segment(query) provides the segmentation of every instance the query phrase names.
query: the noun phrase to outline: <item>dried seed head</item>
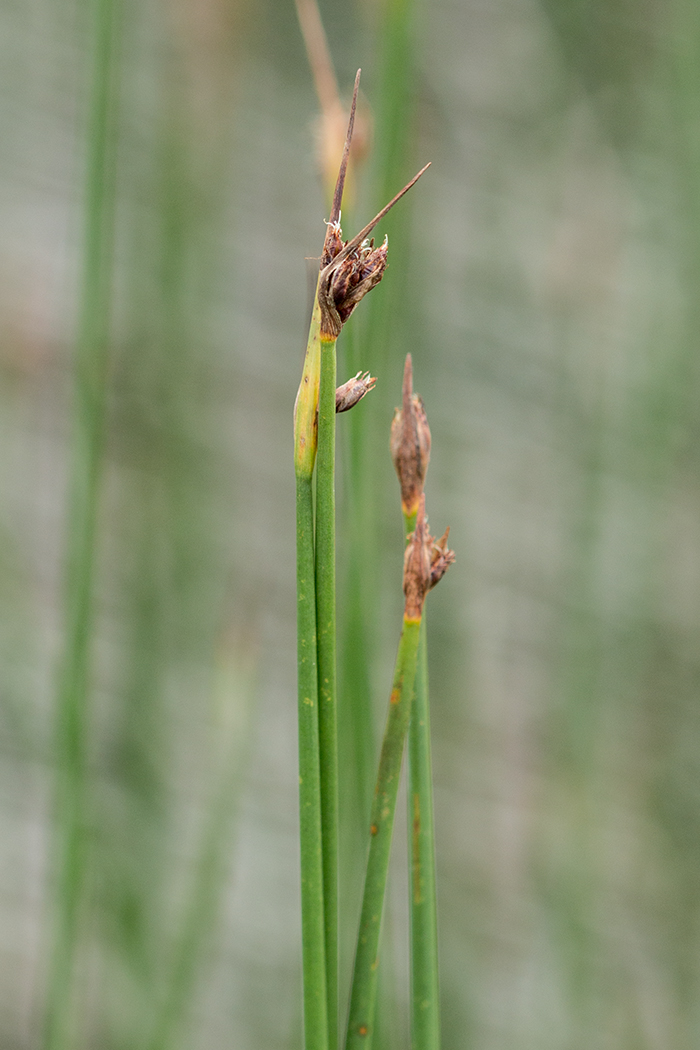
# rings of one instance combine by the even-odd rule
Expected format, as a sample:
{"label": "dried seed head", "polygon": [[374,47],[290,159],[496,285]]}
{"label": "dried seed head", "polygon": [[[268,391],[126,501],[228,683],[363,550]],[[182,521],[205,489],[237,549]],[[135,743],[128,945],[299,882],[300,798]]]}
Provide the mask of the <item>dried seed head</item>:
{"label": "dried seed head", "polygon": [[376,384],[376,377],[371,377],[368,372],[364,373],[358,372],[357,375],[349,380],[344,384],[337,388],[336,393],[336,414],[347,411],[360,401]]}
{"label": "dried seed head", "polygon": [[449,528],[437,543],[429,533],[425,510],[425,494],[420,497],[418,504],[415,529],[409,538],[404,558],[404,582],[405,606],[404,615],[406,619],[416,620],[421,618],[424,601],[427,593],[442,577],[454,560],[454,552],[447,548]]}
{"label": "dried seed head", "polygon": [[[348,139],[346,145],[324,247],[322,254],[318,288],[318,299],[321,312],[321,340],[336,340],[343,324],[359,301],[381,280],[386,266],[387,240],[378,248],[366,240],[376,225],[416,182],[430,165],[426,164],[386,206],[353,238],[337,250],[340,229],[338,225],[340,214],[339,204],[345,172]],[[348,135],[354,118],[354,98]]]}
{"label": "dried seed head", "polygon": [[330,293],[342,325],[347,320],[358,303],[382,278],[387,263],[388,239],[381,246],[375,249],[374,243],[365,241],[348,256],[331,276]]}
{"label": "dried seed head", "polygon": [[447,542],[449,537],[450,527],[448,526],[443,535],[438,541],[433,541],[431,557],[430,584],[430,588],[434,587],[442,577],[455,559],[454,551],[448,549]]}
{"label": "dried seed head", "polygon": [[412,364],[411,355],[407,353],[404,371],[402,409],[396,409],[391,428],[390,447],[392,458],[401,486],[402,507],[405,515],[411,516],[416,513],[423,489],[430,458],[431,438],[430,431],[422,399],[412,391]]}
{"label": "dried seed head", "polygon": [[340,223],[341,205],[355,118],[360,74],[358,69],[345,142],[322,253],[317,295],[321,313],[320,337],[324,341],[334,341],[357,304],[381,279],[386,268],[387,242],[377,249],[367,239],[376,225],[426,171],[429,163],[350,241],[342,242]]}

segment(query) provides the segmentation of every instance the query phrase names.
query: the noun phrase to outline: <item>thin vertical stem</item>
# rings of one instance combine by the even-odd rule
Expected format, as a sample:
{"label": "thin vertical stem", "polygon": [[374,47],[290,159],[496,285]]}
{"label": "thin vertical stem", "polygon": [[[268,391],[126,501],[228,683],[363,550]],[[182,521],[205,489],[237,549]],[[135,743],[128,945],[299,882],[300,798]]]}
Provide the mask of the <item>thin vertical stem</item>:
{"label": "thin vertical stem", "polygon": [[411,830],[410,864],[411,998],[411,1050],[440,1050],[440,1018],[437,907],[434,824],[426,624],[424,613],[419,646],[416,682],[409,731],[408,756],[409,826]]}
{"label": "thin vertical stem", "polygon": [[[408,820],[409,830],[411,993],[411,1050],[440,1050],[440,1020],[436,878],[428,674],[427,633],[426,613],[424,608],[420,634],[415,685],[408,736]],[[416,515],[404,515],[406,537],[415,529]]]}
{"label": "thin vertical stem", "polygon": [[329,1047],[334,1050],[338,1041],[338,781],[336,663],[335,475],[336,369],[336,342],[321,340],[321,368],[318,419],[318,442],[316,492],[316,597],[318,640],[317,644],[319,708],[319,750],[322,815],[323,879],[325,922],[326,986],[328,1007]]}
{"label": "thin vertical stem", "polygon": [[55,915],[48,980],[44,1044],[47,1050],[61,1050],[75,1044],[70,1032],[81,906],[87,863],[87,731],[91,642],[94,626],[93,590],[96,558],[97,511],[102,470],[114,226],[114,159],[113,155],[116,94],[114,82],[117,0],[95,0],[92,10],[94,36],[85,193],[85,234],[75,364],[74,427],[70,470],[65,587],[65,636],[57,704],[55,832],[57,838]]}
{"label": "thin vertical stem", "polygon": [[313,501],[311,476],[297,472],[296,490],[297,552],[298,697],[299,769],[301,884],[304,1009],[304,1050],[328,1050],[328,1026],[327,1015],[321,814],[321,794],[319,768],[319,745],[316,610],[314,574]]}
{"label": "thin vertical stem", "polygon": [[392,833],[404,746],[410,718],[411,701],[414,689],[420,628],[420,620],[405,617],[397,657],[387,720],[382,746],[371,816],[370,842],[351,993],[346,1050],[369,1050],[372,1044],[378,972],[377,966],[382,914],[388,873]]}

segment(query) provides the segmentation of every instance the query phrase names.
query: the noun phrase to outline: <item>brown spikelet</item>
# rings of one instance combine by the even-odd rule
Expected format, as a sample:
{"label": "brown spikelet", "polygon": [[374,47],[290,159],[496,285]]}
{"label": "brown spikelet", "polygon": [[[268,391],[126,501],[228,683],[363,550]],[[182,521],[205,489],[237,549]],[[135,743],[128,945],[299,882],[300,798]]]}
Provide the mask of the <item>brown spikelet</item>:
{"label": "brown spikelet", "polygon": [[422,399],[412,391],[412,362],[411,355],[407,353],[404,371],[402,398],[402,408],[396,410],[391,428],[390,446],[392,458],[401,486],[402,507],[405,514],[411,516],[416,513],[422,492],[430,459],[431,439],[430,431]]}

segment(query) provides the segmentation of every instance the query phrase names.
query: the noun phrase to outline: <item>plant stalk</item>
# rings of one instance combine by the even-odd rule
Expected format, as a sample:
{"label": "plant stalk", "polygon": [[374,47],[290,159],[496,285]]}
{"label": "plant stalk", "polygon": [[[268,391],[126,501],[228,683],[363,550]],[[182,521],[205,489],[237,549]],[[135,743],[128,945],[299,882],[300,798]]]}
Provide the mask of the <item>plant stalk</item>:
{"label": "plant stalk", "polygon": [[296,485],[297,571],[299,788],[304,1022],[304,1050],[328,1050],[328,1034],[324,929],[324,915],[319,745],[316,610],[314,575],[313,508],[312,476],[297,472]]}
{"label": "plant stalk", "polygon": [[336,414],[336,342],[321,340],[321,367],[318,418],[318,441],[316,489],[316,554],[315,563],[316,587],[319,720],[319,755],[322,808],[322,839],[327,1011],[328,1015],[329,1047],[334,1050],[338,1043],[338,778],[336,670],[336,564],[335,541],[335,436]]}
{"label": "plant stalk", "polygon": [[378,774],[371,814],[370,842],[351,993],[346,1050],[369,1050],[372,1043],[378,971],[377,966],[382,914],[388,873],[392,833],[404,746],[410,718],[411,703],[415,681],[421,619],[405,617],[397,657],[387,720],[381,751]]}
{"label": "plant stalk", "polygon": [[294,420],[294,449],[296,484],[297,572],[297,628],[300,838],[304,1020],[304,1050],[329,1050],[326,988],[325,927],[323,883],[322,821],[319,746],[317,635],[313,503],[312,480],[317,448],[317,419],[321,356],[319,331],[320,311],[316,295]]}
{"label": "plant stalk", "polygon": [[[415,685],[408,735],[408,799],[410,899],[411,1005],[411,1050],[440,1050],[440,1018],[435,854],[427,647],[427,625],[424,610],[421,624]],[[416,514],[405,516],[406,537],[415,529]]]}

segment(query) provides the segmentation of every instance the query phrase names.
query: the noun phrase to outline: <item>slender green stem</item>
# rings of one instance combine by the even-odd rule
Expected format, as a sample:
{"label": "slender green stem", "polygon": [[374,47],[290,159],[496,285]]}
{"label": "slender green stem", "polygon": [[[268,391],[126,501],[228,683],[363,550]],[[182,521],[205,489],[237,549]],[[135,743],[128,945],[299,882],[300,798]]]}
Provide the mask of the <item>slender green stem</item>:
{"label": "slender green stem", "polygon": [[94,42],[85,198],[85,233],[81,295],[75,365],[74,426],[67,531],[67,553],[65,591],[66,629],[57,708],[56,834],[57,838],[56,909],[48,979],[44,1047],[56,1050],[75,1045],[70,1030],[74,1002],[72,993],[79,939],[79,926],[87,863],[87,732],[91,644],[94,620],[93,588],[96,556],[97,511],[101,478],[108,353],[114,216],[114,174],[113,151],[116,96],[114,83],[117,0],[95,0],[92,6]]}
{"label": "slender green stem", "polygon": [[[440,1050],[440,1020],[435,853],[427,649],[427,626],[424,609],[420,634],[416,676],[408,738],[408,810],[410,834],[409,868],[410,872],[411,991],[411,1050]],[[405,517],[406,535],[415,528],[415,515]]]}
{"label": "slender green stem", "polygon": [[319,770],[319,745],[316,610],[314,573],[313,500],[311,475],[297,471],[296,486],[297,553],[298,699],[300,825],[302,932],[304,1003],[304,1050],[328,1050],[328,1033],[326,985],[320,777]]}
{"label": "slender green stem", "polygon": [[404,618],[403,627],[397,658],[386,726],[383,740],[371,817],[370,842],[351,993],[346,1050],[369,1050],[372,1042],[378,971],[377,967],[381,922],[389,864],[391,841],[404,746],[410,718],[411,701],[414,689],[421,620]]}
{"label": "slender green stem", "polygon": [[409,824],[411,831],[411,898],[410,919],[411,941],[411,1014],[412,1050],[440,1050],[440,1014],[436,878],[428,674],[426,621],[424,612],[419,648],[416,681],[409,731],[408,762]]}
{"label": "slender green stem", "polygon": [[320,769],[322,808],[323,882],[325,921],[326,985],[329,1034],[329,1047],[334,1050],[338,1042],[338,763],[337,742],[335,504],[336,342],[321,340],[321,367],[318,418],[318,442],[316,492],[316,598],[318,639],[317,648],[318,670]]}
{"label": "slender green stem", "polygon": [[[424,609],[418,653],[418,667],[408,730],[408,803],[410,898],[410,988],[411,1050],[440,1050],[440,987],[438,963],[438,903],[434,838],[432,794],[432,764],[430,754],[430,710],[429,703],[427,626]],[[405,514],[406,538],[416,526],[416,514]]]}

